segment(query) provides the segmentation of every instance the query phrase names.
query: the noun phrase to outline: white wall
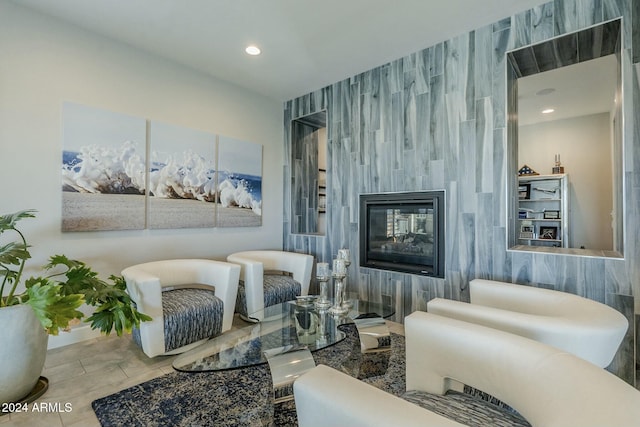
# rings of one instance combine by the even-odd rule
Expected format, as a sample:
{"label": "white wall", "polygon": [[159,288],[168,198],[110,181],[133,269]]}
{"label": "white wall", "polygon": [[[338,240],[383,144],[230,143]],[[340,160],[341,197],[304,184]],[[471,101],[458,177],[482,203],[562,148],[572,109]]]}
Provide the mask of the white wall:
{"label": "white wall", "polygon": [[[51,254],[60,253],[86,261],[102,275],[117,274],[126,266],[144,261],[177,257],[197,257],[223,259],[231,252],[253,248],[282,248],[283,116],[282,103],[218,80],[177,64],[31,11],[15,4],[0,0],[0,180],[2,184],[0,214],[30,208],[38,209],[38,219],[24,221],[24,230],[32,247],[33,264],[43,264]],[[176,125],[203,130],[263,145],[263,224],[260,228],[204,229],[67,233],[61,233],[61,106],[64,100]]]}
{"label": "white wall", "polygon": [[592,115],[519,127],[518,156],[518,167],[526,164],[541,174],[551,174],[554,163],[554,154],[560,154],[562,163],[569,178],[570,192],[569,247],[580,248],[613,250],[613,235],[611,225],[611,212],[613,208],[612,195],[611,144],[610,117],[608,113]]}

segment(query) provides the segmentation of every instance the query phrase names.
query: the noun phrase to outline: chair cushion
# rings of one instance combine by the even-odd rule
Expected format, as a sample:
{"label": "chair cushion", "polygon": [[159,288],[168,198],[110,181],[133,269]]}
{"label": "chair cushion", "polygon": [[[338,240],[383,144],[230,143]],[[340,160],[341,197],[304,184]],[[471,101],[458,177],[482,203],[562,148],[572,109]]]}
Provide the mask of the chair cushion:
{"label": "chair cushion", "polygon": [[288,301],[295,300],[297,296],[301,296],[301,284],[295,280],[290,276],[276,274],[274,275],[264,275],[264,291],[265,307],[267,307]]}
{"label": "chair cushion", "polygon": [[431,411],[465,425],[475,427],[491,426],[498,427],[530,427],[529,423],[519,414],[504,404],[492,404],[486,399],[464,393],[449,390],[445,396],[431,394],[426,392],[411,390],[400,396],[405,400]]}
{"label": "chair cushion", "polygon": [[[296,296],[301,296],[301,284],[288,275],[278,274],[265,274],[263,277],[264,299],[264,308],[288,301],[295,300]],[[243,316],[248,317],[246,305],[246,295],[244,282],[240,281],[238,288],[235,311]]]}
{"label": "chair cushion", "polygon": [[[165,351],[168,352],[200,340],[219,335],[222,329],[223,315],[223,302],[210,290],[185,288],[162,292],[162,302],[164,321]],[[133,338],[140,346],[139,330],[133,330]]]}

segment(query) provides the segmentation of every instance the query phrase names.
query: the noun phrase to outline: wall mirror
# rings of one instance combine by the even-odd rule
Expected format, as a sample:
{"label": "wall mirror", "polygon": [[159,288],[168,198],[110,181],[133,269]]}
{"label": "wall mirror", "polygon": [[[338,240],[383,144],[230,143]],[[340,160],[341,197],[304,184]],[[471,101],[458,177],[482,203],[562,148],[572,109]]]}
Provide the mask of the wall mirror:
{"label": "wall mirror", "polygon": [[538,246],[553,252],[600,256],[621,256],[623,250],[622,149],[621,54],[621,20],[618,19],[507,53],[508,123],[509,245],[511,249],[535,250]]}
{"label": "wall mirror", "polygon": [[323,111],[294,119],[291,124],[291,226],[291,232],[295,234],[309,234],[324,235],[326,231],[326,203],[327,123],[327,111]]}

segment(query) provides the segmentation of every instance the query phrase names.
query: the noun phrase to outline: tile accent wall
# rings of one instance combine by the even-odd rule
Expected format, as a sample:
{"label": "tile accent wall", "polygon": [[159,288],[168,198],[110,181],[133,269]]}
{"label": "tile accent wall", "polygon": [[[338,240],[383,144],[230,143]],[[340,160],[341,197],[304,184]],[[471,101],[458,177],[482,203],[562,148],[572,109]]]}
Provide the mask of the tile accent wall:
{"label": "tile accent wall", "polygon": [[[447,203],[445,280],[357,267],[356,259],[349,269],[349,283],[362,297],[379,301],[389,297],[395,303],[396,313],[393,320],[400,321],[412,311],[425,309],[427,300],[439,296],[468,302],[468,280],[479,277],[544,287],[578,294],[613,306],[629,318],[630,329],[610,370],[632,384],[635,380],[635,312],[640,312],[640,303],[633,299],[640,291],[640,123],[634,116],[640,103],[640,64],[632,64],[632,19],[634,37],[640,30],[640,19],[636,0],[556,0],[438,44],[285,103],[284,108],[285,159],[284,250],[314,254],[318,261],[330,262],[340,247],[350,248],[352,254],[358,254],[358,194],[367,193],[445,189]],[[506,85],[505,52],[615,18],[623,16],[625,179],[626,212],[624,260],[512,251],[507,250],[506,160],[515,153],[507,148]],[[323,109],[328,110],[327,236],[296,235],[290,232],[291,176],[289,160],[291,151],[290,120]],[[635,45],[635,58],[640,60],[640,46]]]}

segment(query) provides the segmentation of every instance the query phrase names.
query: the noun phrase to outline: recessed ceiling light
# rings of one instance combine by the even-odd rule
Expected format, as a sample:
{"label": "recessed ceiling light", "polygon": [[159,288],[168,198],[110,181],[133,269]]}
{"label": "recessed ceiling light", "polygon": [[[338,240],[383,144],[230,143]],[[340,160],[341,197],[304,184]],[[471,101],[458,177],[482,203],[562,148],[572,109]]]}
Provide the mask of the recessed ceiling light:
{"label": "recessed ceiling light", "polygon": [[555,110],[553,108],[550,108],[542,110],[542,114],[549,114],[554,112]]}
{"label": "recessed ceiling light", "polygon": [[246,47],[245,52],[248,54],[253,56],[258,55],[262,52],[261,51],[257,46],[253,45],[250,45]]}

